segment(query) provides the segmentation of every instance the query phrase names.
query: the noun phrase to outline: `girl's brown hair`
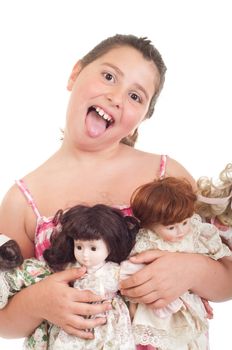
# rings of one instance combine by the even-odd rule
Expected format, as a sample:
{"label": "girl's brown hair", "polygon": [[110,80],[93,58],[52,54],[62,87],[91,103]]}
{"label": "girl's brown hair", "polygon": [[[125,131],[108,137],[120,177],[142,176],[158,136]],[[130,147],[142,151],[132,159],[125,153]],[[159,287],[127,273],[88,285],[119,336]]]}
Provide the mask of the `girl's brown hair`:
{"label": "girl's brown hair", "polygon": [[168,177],[156,180],[155,180],[140,187],[133,193],[131,200],[131,205],[134,216],[140,220],[141,227],[151,229],[154,225],[159,224],[165,225],[165,226],[180,222],[193,215],[197,198],[190,183],[186,179],[182,179],[173,177]]}

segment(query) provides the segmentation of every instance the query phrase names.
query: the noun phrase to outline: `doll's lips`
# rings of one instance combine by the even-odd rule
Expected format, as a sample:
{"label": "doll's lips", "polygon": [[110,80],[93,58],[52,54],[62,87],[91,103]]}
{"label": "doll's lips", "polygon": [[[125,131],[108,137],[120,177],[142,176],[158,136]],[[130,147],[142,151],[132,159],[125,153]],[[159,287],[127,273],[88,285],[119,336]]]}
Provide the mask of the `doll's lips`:
{"label": "doll's lips", "polygon": [[106,129],[115,122],[114,121],[114,120],[112,116],[111,116],[107,113],[101,108],[97,106],[92,106],[88,109],[88,113],[93,112],[95,112],[97,116],[101,118],[106,124]]}

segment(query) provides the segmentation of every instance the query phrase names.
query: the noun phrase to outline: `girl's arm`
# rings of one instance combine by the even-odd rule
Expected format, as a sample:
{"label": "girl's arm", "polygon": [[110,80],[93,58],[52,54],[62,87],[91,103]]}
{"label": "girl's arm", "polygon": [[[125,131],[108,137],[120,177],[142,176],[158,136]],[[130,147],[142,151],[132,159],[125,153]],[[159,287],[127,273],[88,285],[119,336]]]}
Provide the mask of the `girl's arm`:
{"label": "girl's arm", "polygon": [[[93,334],[84,330],[91,329],[105,322],[104,318],[89,319],[87,320],[83,317],[105,312],[111,306],[107,304],[97,304],[93,305],[88,303],[101,299],[90,292],[81,292],[73,288],[69,287],[68,283],[83,275],[85,271],[77,269],[71,269],[58,273],[56,273],[33,285],[22,290],[13,297],[4,309],[0,311],[0,336],[10,338],[27,336],[45,319],[63,328],[67,332],[85,338],[92,338]],[[4,233],[13,238],[18,242],[25,258],[33,256],[34,250],[34,243],[30,240],[24,218],[28,215],[24,198],[14,186],[8,193],[4,199],[0,209],[0,232]]]}
{"label": "girl's arm", "polygon": [[224,258],[217,261],[200,254],[178,253],[172,253],[165,251],[150,250],[142,253],[130,259],[134,262],[139,263],[144,263],[148,264],[145,268],[135,274],[126,280],[121,282],[121,286],[122,294],[134,299],[136,302],[145,303],[157,308],[164,307],[190,289],[196,294],[206,299],[214,301],[223,301],[232,298],[232,261],[228,258]]}
{"label": "girl's arm", "polygon": [[83,316],[104,312],[109,309],[109,304],[95,304],[97,305],[85,304],[88,302],[99,301],[99,297],[95,296],[89,292],[80,292],[73,288],[67,285],[68,282],[80,277],[86,271],[83,269],[69,269],[65,271],[51,275],[44,280],[24,289],[13,297],[8,304],[0,313],[0,335],[7,338],[22,337],[30,335],[39,324],[45,319],[59,326],[69,333],[84,338],[93,338],[92,332],[86,332],[85,329],[90,329],[106,322],[104,318],[89,319],[87,321]]}

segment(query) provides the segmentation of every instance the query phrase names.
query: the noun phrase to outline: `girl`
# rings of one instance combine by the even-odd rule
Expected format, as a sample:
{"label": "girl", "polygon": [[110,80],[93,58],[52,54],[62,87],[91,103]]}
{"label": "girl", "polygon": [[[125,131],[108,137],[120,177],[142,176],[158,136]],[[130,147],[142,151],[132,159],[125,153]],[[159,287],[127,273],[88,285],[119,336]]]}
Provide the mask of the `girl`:
{"label": "girl", "polygon": [[[184,180],[171,177],[166,177],[141,186],[132,196],[131,205],[134,215],[138,218],[143,229],[140,230],[136,238],[136,243],[131,254],[139,253],[151,249],[157,249],[174,252],[198,253],[206,255],[215,260],[232,256],[229,248],[222,243],[217,228],[213,225],[202,222],[199,216],[194,213],[197,197],[192,188],[191,184]],[[138,305],[133,318],[133,331],[135,336],[136,344],[148,345],[150,350],[156,346],[161,350],[185,350],[190,349],[195,350],[204,350],[208,349],[207,330],[208,332],[207,316],[205,305],[200,297],[191,291],[187,291],[176,300],[169,304],[164,308],[151,310],[144,304]],[[138,349],[147,349],[147,346],[138,346]]]}
{"label": "girl", "polygon": [[[43,262],[36,259],[26,259],[21,268],[6,272],[1,276],[0,301],[6,301],[11,296],[22,288],[39,281],[53,272],[62,270],[72,266],[85,266],[87,270],[85,275],[81,279],[74,281],[73,287],[82,290],[90,290],[103,298],[105,302],[112,306],[108,313],[101,316],[108,318],[106,324],[95,328],[95,338],[90,340],[82,339],[69,335],[65,331],[54,325],[43,322],[25,342],[25,349],[65,349],[69,350],[76,349],[131,349],[135,349],[128,308],[118,293],[120,280],[126,271],[120,268],[120,263],[127,258],[134,244],[139,225],[136,219],[132,217],[124,217],[120,210],[99,204],[92,207],[80,205],[75,206],[64,213],[60,210],[55,217],[54,221],[57,226],[53,233],[51,247],[43,253],[48,266]],[[7,303],[0,303],[1,308]]]}
{"label": "girl", "polygon": [[[143,120],[151,116],[156,102],[164,83],[166,68],[161,56],[148,39],[136,37],[132,35],[116,35],[103,41],[75,64],[68,81],[68,89],[71,93],[67,111],[63,140],[61,146],[55,154],[11,188],[3,200],[0,210],[0,232],[9,235],[18,242],[22,250],[24,258],[34,256],[43,260],[42,253],[48,246],[49,238],[53,229],[53,218],[58,209],[64,209],[79,204],[93,205],[97,203],[102,203],[123,208],[129,212],[130,197],[137,187],[159,177],[161,172],[176,177],[185,177],[196,187],[194,180],[181,164],[170,158],[163,158],[158,154],[147,153],[133,148],[139,126]],[[87,331],[105,322],[104,318],[86,318],[86,316],[104,313],[108,307],[106,303],[93,303],[102,299],[88,291],[81,291],[70,287],[69,283],[85,273],[85,269],[72,268],[49,276],[41,282],[24,289],[14,297],[0,313],[0,337],[22,337],[30,334],[45,319],[62,328],[68,333],[87,339],[94,336],[92,332]],[[215,261],[205,256],[195,254],[171,253],[163,251],[151,250],[138,256],[136,262],[147,263],[145,267],[130,278],[121,282],[124,294],[138,302],[150,305],[157,308],[163,307],[190,289],[199,295],[209,299],[220,300],[232,297],[232,265],[225,260]],[[156,138],[156,130],[152,136]]]}

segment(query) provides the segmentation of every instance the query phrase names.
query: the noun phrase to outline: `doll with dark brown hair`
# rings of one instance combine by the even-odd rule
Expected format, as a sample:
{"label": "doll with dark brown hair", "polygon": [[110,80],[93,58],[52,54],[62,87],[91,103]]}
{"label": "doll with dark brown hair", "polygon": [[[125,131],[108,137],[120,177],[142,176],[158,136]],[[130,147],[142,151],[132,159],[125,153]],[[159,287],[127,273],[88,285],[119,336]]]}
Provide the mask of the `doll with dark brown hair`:
{"label": "doll with dark brown hair", "polygon": [[58,230],[53,239],[51,248],[44,251],[44,257],[50,267],[55,271],[63,270],[69,266],[75,267],[85,266],[87,270],[84,276],[74,282],[73,287],[82,290],[90,290],[104,298],[105,302],[109,302],[113,308],[106,313],[106,324],[96,327],[94,331],[94,339],[90,340],[82,339],[76,337],[69,334],[53,325],[50,330],[50,338],[53,344],[52,349],[111,349],[135,349],[128,309],[124,301],[118,293],[119,287],[119,282],[128,271],[122,271],[120,263],[126,260],[135,243],[135,236],[138,231],[139,226],[137,220],[132,217],[124,217],[122,213],[117,209],[100,204],[92,207],[83,206],[79,205],[70,209],[67,213],[58,213],[61,231]]}
{"label": "doll with dark brown hair", "polygon": [[21,265],[23,261],[23,257],[20,250],[18,243],[14,240],[7,236],[2,234],[0,234],[0,270],[7,270]]}
{"label": "doll with dark brown hair", "polygon": [[9,289],[8,285],[3,277],[4,277],[7,272],[12,269],[19,266],[23,263],[23,256],[22,256],[20,248],[17,242],[9,237],[3,234],[0,234],[0,309],[4,307],[6,305],[8,298]]}
{"label": "doll with dark brown hair", "polygon": [[[191,184],[185,180],[172,177],[167,177],[152,182],[139,187],[134,193],[131,200],[131,206],[135,217],[139,219],[142,228],[136,236],[136,243],[132,251],[132,255],[150,249],[156,249],[174,252],[199,253],[210,257],[216,260],[226,256],[230,257],[231,253],[227,246],[222,243],[217,228],[213,225],[207,223],[203,223],[199,215],[194,214],[197,197],[192,188]],[[189,291],[177,299],[170,303],[167,307],[159,309],[152,309],[144,304],[138,304],[134,314],[133,323],[133,331],[135,335],[136,344],[139,344],[136,349],[153,349],[156,347],[161,350],[185,350],[189,349],[198,350],[206,350],[208,342],[207,335],[208,328],[207,315],[205,304],[199,296]]]}
{"label": "doll with dark brown hair", "polygon": [[[94,339],[83,339],[69,334],[57,326],[44,321],[25,342],[24,348],[40,350],[45,349],[64,349],[68,350],[77,349],[110,349],[119,350],[135,348],[128,308],[119,293],[119,281],[130,273],[122,262],[127,259],[135,242],[135,237],[139,227],[138,221],[132,217],[124,216],[120,210],[101,204],[90,207],[82,205],[75,206],[64,212],[60,209],[54,218],[55,228],[52,235],[50,247],[43,252],[45,262],[34,259],[26,259],[20,270],[14,269],[11,274],[5,275],[9,285],[9,290],[20,290],[18,285],[19,271],[21,272],[21,288],[37,282],[52,273],[73,267],[86,267],[86,274],[73,282],[73,287],[82,290],[90,290],[96,294],[101,295],[105,302],[109,303],[109,309],[106,314],[97,315],[106,318],[106,323],[94,328]],[[22,275],[27,277],[22,282]]]}

